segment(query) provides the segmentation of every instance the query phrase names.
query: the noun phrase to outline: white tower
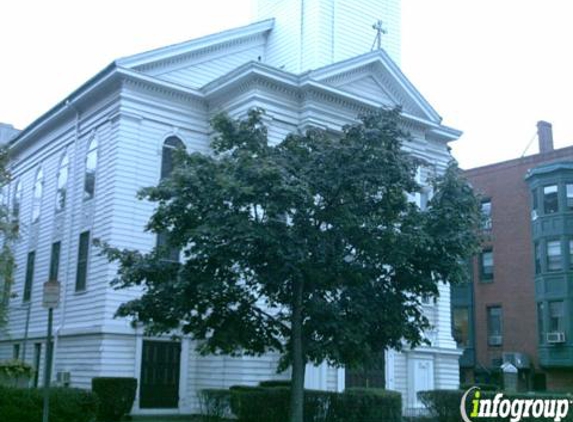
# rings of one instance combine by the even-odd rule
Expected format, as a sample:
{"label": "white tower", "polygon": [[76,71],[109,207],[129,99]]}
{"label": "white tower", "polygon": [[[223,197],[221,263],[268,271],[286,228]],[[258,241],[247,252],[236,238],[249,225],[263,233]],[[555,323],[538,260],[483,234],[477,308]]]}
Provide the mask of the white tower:
{"label": "white tower", "polygon": [[255,15],[256,20],[275,18],[275,27],[270,34],[264,61],[269,64],[294,73],[298,73],[317,68],[368,52],[377,47],[376,39],[377,31],[373,27],[380,19],[386,33],[382,34],[381,45],[396,63],[400,64],[400,14],[400,0],[256,0]]}

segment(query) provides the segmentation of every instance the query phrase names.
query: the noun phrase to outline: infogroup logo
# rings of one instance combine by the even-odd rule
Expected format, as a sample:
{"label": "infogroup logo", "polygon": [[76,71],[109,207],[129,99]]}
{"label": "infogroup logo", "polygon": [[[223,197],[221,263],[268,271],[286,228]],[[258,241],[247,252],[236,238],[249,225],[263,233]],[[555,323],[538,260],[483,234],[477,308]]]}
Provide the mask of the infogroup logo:
{"label": "infogroup logo", "polygon": [[[463,394],[460,405],[460,411],[463,421],[468,422],[474,422],[479,420],[479,418],[507,418],[511,422],[518,422],[525,418],[543,418],[548,419],[552,418],[555,422],[559,422],[567,416],[572,401],[568,399],[539,399],[541,398],[530,399],[504,398],[503,393],[498,393],[492,398],[482,398],[481,390],[477,387],[472,387]],[[469,417],[466,408],[468,397],[471,398],[470,409]],[[473,398],[470,396],[473,391]]]}

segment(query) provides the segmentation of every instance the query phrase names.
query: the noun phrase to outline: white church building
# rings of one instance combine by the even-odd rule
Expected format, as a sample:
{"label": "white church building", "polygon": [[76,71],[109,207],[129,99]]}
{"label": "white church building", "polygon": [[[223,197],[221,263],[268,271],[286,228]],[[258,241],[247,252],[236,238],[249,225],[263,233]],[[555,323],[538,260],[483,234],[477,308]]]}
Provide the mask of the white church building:
{"label": "white church building", "polygon": [[[62,285],[61,301],[54,313],[54,380],[76,387],[90,388],[93,376],[133,376],[140,382],[133,413],[192,413],[198,411],[197,392],[204,388],[220,388],[289,376],[276,373],[277,356],[251,357],[198,356],[193,339],[150,338],[125,320],[112,317],[119,306],[138,292],[112,289],[110,282],[116,275],[116,266],[97,253],[91,242],[95,237],[116,247],[148,251],[156,245],[155,235],[143,231],[155,205],[135,198],[140,188],[157,184],[175,143],[183,143],[187,150],[207,152],[213,131],[208,121],[222,110],[234,117],[245,116],[249,109],[260,106],[267,111],[264,117],[272,141],[281,141],[288,133],[318,127],[337,134],[345,124],[355,122],[358,114],[386,106],[401,105],[403,126],[415,140],[404,147],[433,165],[420,173],[422,184],[430,171],[442,171],[451,158],[447,145],[462,133],[441,124],[441,118],[398,67],[400,48],[400,0],[259,0],[257,23],[116,60],[18,134],[10,143],[12,180],[5,194],[12,212],[19,222],[20,238],[14,245],[17,267],[9,305],[9,324],[0,335],[0,359],[20,358],[43,370],[47,312],[42,306],[42,283],[56,278]],[[402,392],[405,409],[420,407],[415,391],[458,387],[458,359],[460,354],[451,335],[449,286],[441,285],[439,300],[422,305],[434,327],[427,335],[432,345],[402,352],[386,352],[385,387]],[[344,369],[325,365],[307,368],[306,387],[342,391],[348,379]],[[373,26],[380,19],[388,33],[381,37],[381,49],[377,48]]]}

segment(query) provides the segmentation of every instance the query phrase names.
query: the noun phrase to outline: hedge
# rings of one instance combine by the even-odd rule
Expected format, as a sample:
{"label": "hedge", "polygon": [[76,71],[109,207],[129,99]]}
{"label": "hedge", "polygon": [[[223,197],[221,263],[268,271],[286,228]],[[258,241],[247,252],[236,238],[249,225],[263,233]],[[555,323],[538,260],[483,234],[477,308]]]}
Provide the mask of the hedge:
{"label": "hedge", "polygon": [[402,417],[402,411],[401,394],[397,392],[379,389],[363,388],[352,388],[347,390],[342,394],[336,396],[336,401],[334,407],[334,416],[336,421],[355,422],[382,422],[401,421]]}
{"label": "hedge", "polygon": [[276,387],[290,387],[291,385],[291,381],[289,380],[268,380],[266,381],[262,381],[259,383],[259,387],[265,387],[269,388]]}
{"label": "hedge", "polygon": [[461,399],[464,392],[463,390],[432,390],[428,391],[421,391],[417,393],[418,398],[426,407],[432,416],[436,418],[437,422],[457,422],[461,421],[460,408]]}
{"label": "hedge", "polygon": [[[401,422],[401,395],[397,392],[375,389],[347,389],[344,393],[310,390],[305,390],[304,401],[304,422]],[[228,390],[202,390],[199,397],[202,404],[202,411],[209,419],[214,421],[224,416],[228,417],[234,415],[239,422],[289,422],[290,388],[272,384],[272,387],[257,387],[235,386]]]}
{"label": "hedge", "polygon": [[135,378],[107,377],[96,377],[92,379],[92,391],[99,397],[100,405],[97,417],[99,421],[111,422],[120,421],[123,416],[129,413],[134,402],[137,386],[137,381]]}
{"label": "hedge", "polygon": [[290,395],[290,389],[283,387],[270,387],[272,388],[258,387],[235,386],[230,388],[231,396],[231,411],[237,418],[239,422],[266,422],[270,421],[277,422],[288,422],[288,414]]}
{"label": "hedge", "polygon": [[[97,397],[91,391],[71,388],[50,388],[50,422],[94,422],[98,405]],[[0,422],[38,422],[42,420],[44,389],[25,389],[4,387],[0,387]]]}
{"label": "hedge", "polygon": [[[461,420],[460,411],[460,406],[462,397],[465,392],[464,390],[432,390],[426,391],[418,392],[418,396],[438,422],[458,422]],[[573,396],[569,394],[551,393],[524,393],[485,391],[481,391],[481,399],[488,399],[492,400],[498,394],[503,393],[503,399],[515,400],[520,399],[539,399],[572,400]],[[540,421],[544,422],[554,421],[554,417],[546,418],[535,418],[531,416],[521,418],[520,422],[529,422]],[[511,418],[488,418],[480,417],[479,422],[506,422]],[[475,398],[472,392],[466,400],[466,410],[469,416],[471,412],[472,400]],[[573,422],[573,405],[566,417],[561,420],[564,422]]]}

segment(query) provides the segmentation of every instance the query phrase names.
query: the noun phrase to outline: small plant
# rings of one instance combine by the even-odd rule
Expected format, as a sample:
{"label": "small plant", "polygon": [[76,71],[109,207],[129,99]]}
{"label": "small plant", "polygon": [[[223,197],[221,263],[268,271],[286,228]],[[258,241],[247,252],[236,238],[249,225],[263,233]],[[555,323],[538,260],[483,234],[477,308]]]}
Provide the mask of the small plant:
{"label": "small plant", "polygon": [[32,366],[20,360],[13,359],[0,362],[0,385],[3,385],[11,387],[26,386],[27,381],[33,376],[34,370]]}

